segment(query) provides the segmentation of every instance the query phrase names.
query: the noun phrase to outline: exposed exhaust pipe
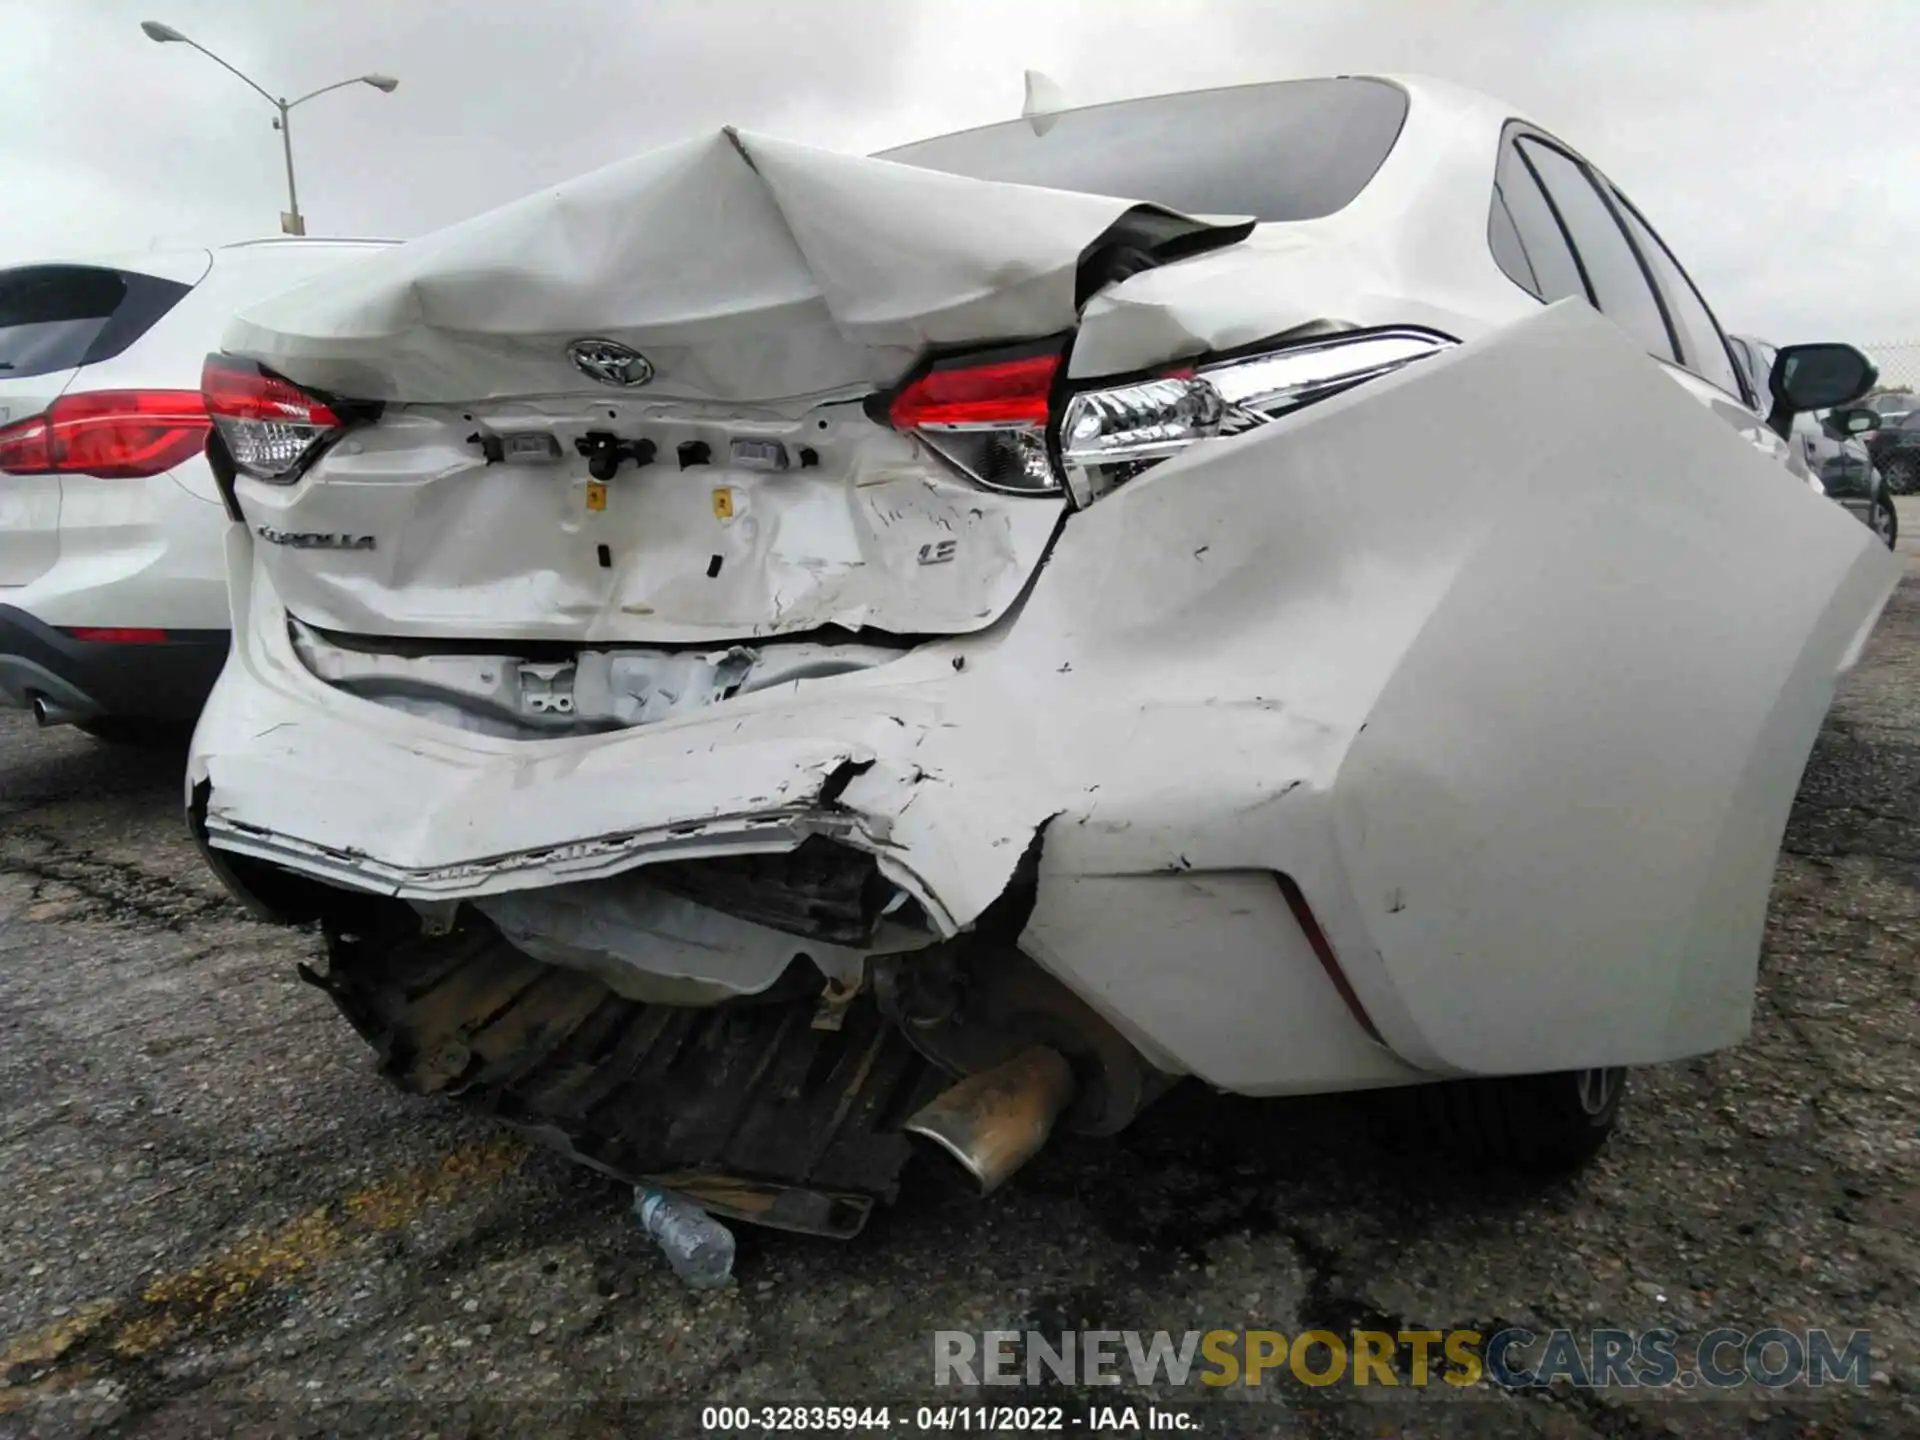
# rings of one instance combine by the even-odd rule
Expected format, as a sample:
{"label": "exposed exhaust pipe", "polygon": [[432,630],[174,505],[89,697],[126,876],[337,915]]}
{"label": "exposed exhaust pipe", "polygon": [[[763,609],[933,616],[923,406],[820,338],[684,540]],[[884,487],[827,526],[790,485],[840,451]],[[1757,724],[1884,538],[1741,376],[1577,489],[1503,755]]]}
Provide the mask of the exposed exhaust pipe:
{"label": "exposed exhaust pipe", "polygon": [[42,695],[37,694],[32,697],[30,707],[38,726],[43,728],[75,723],[90,718],[88,713],[70,709]]}
{"label": "exposed exhaust pipe", "polygon": [[1000,1065],[961,1080],[916,1112],[902,1128],[929,1143],[960,1166],[981,1195],[993,1192],[1043,1147],[1056,1121],[1072,1101],[1077,1087],[1067,1061],[1049,1046],[1035,1045]]}

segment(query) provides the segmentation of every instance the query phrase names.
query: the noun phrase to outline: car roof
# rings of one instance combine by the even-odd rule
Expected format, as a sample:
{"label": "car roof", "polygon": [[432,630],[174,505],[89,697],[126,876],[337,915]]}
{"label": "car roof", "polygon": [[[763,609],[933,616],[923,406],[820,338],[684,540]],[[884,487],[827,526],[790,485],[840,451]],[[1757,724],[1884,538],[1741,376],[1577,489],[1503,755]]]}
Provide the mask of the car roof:
{"label": "car roof", "polygon": [[369,237],[300,237],[282,236],[251,239],[227,243],[215,248],[222,251],[245,249],[269,249],[281,247],[325,247],[382,248],[402,243],[393,239]]}
{"label": "car roof", "polygon": [[333,237],[272,237],[210,246],[179,246],[97,253],[74,253],[46,256],[1,267],[5,269],[21,269],[44,265],[60,265],[128,271],[193,286],[203,279],[217,254],[235,250],[262,251],[284,246],[290,249],[343,248],[371,249],[387,247],[399,242],[384,239]]}
{"label": "car roof", "polygon": [[180,247],[139,251],[46,255],[8,265],[7,269],[30,269],[45,266],[63,266],[127,271],[192,285],[204,275],[210,263],[209,250],[203,247]]}

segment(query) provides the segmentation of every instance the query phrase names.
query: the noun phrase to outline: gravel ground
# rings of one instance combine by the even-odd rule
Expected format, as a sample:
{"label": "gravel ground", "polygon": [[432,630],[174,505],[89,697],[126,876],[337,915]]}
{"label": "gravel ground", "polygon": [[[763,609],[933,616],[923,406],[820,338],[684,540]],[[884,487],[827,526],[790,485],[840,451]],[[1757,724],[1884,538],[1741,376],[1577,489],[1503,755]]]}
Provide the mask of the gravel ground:
{"label": "gravel ground", "polygon": [[[1294,1384],[1159,1397],[1200,1401],[1208,1433],[1600,1435],[1920,1433],[1920,1185],[1920,1036],[1914,971],[1920,928],[1920,547],[1906,542],[1909,574],[1814,752],[1777,874],[1753,1039],[1734,1051],[1637,1074],[1622,1130],[1579,1179],[1545,1187],[1467,1176],[1400,1138],[1389,1099],[1254,1103],[1178,1091],[1118,1142],[1062,1142],[984,1206],[916,1189],[849,1246],[743,1229],[734,1286],[700,1295],[680,1288],[627,1219],[622,1191],[442,1104],[393,1094],[327,1001],[293,974],[316,941],[249,922],[203,872],[179,822],[179,754],[126,751],[0,719],[0,1433],[590,1434],[695,1428],[694,1403],[918,1403],[967,1397],[931,1388],[934,1329],[1476,1328],[1831,1327],[1874,1334],[1868,1388],[1675,1392],[1318,1391]],[[1920,503],[1906,502],[1903,529],[1920,536]]]}

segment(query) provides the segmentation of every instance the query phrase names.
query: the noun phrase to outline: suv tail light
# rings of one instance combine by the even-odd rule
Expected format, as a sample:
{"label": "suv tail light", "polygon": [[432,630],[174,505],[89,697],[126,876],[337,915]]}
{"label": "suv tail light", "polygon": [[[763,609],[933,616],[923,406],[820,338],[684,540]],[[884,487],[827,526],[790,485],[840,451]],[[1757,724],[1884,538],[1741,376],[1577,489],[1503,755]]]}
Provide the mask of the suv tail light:
{"label": "suv tail light", "polygon": [[189,391],[132,390],[84,392],[60,397],[42,414],[0,428],[0,472],[17,475],[75,474],[114,479],[160,475],[199,453],[205,444],[209,421],[199,394]]}
{"label": "suv tail light", "polygon": [[315,396],[250,360],[217,354],[208,356],[203,367],[202,392],[208,414],[218,428],[237,469],[253,478],[276,483],[292,483],[326,443],[345,431],[346,423],[332,401]]}
{"label": "suv tail light", "polygon": [[941,361],[900,390],[886,406],[886,419],[896,429],[914,433],[963,472],[990,488],[1028,493],[1067,493],[1082,508],[1137,474],[1203,440],[1237,434],[1454,345],[1453,338],[1420,329],[1394,328],[1326,335],[1214,361],[1201,361],[1115,385],[1060,383],[1060,351],[1012,357],[981,355]]}
{"label": "suv tail light", "polygon": [[133,644],[161,644],[168,640],[168,632],[164,629],[149,627],[68,627],[65,632],[73,639],[85,642],[122,645]]}

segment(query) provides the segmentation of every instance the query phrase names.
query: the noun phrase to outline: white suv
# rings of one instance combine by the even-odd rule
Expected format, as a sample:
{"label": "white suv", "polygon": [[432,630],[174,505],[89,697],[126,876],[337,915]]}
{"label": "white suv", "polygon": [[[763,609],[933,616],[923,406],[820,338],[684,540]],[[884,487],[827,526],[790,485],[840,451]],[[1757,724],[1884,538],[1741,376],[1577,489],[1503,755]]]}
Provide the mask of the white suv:
{"label": "white suv", "polygon": [[379,248],[378,242],[274,240],[80,262],[45,263],[0,270],[0,705],[31,709],[43,724],[73,722],[104,738],[131,737],[196,716],[225,659],[230,637],[220,499],[203,454],[208,422],[198,389],[201,360],[234,311]]}

